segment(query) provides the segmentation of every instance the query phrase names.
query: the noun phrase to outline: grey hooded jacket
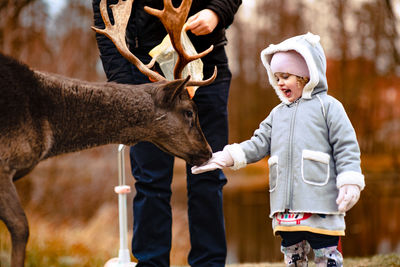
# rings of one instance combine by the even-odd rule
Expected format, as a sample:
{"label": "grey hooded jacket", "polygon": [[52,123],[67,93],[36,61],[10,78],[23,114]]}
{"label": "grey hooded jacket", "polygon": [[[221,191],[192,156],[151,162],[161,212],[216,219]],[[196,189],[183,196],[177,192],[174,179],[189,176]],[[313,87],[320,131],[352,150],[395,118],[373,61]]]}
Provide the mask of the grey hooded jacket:
{"label": "grey hooded jacket", "polygon": [[[354,184],[363,189],[365,185],[360,166],[360,152],[355,132],[347,115],[341,103],[327,94],[328,87],[326,76],[326,58],[319,42],[319,36],[309,33],[288,39],[277,45],[271,45],[261,52],[261,58],[269,76],[269,80],[282,102],[272,110],[268,117],[263,121],[250,139],[239,144],[228,145],[226,148],[234,160],[234,170],[269,156],[269,172],[270,200],[271,210],[270,215],[287,210],[294,212],[305,212],[325,214],[339,214],[336,200],[340,186],[347,184]],[[309,69],[310,80],[303,89],[302,97],[291,104],[280,91],[269,64],[273,54],[279,51],[287,51],[293,49],[303,56]]]}

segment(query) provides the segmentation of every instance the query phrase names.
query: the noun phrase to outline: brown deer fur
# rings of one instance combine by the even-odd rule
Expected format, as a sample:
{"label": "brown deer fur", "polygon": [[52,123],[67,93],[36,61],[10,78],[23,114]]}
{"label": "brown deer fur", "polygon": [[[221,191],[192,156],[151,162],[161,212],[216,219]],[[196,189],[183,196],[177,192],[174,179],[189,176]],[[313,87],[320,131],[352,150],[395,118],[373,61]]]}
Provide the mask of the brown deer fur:
{"label": "brown deer fur", "polygon": [[211,150],[200,128],[195,104],[190,98],[185,88],[188,79],[182,79],[169,82],[165,81],[140,85],[125,85],[113,83],[91,83],[44,72],[34,71],[25,65],[9,57],[0,54],[0,218],[6,225],[11,234],[12,244],[12,267],[20,267],[24,265],[25,249],[29,234],[28,223],[14,186],[13,181],[22,177],[32,170],[39,162],[49,157],[111,143],[132,145],[140,141],[152,142],[162,149],[185,160],[191,165],[198,165],[211,158]]}

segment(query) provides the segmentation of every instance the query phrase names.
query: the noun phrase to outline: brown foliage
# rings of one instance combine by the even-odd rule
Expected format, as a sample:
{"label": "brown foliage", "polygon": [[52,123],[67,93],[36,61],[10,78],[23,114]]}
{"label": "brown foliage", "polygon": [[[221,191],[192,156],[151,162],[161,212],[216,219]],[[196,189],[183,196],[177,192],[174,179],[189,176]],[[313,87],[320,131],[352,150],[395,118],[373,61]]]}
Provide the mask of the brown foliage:
{"label": "brown foliage", "polygon": [[239,16],[231,30],[231,61],[233,62],[234,80],[231,88],[230,105],[231,142],[238,142],[249,138],[260,122],[279,101],[268,83],[266,72],[259,58],[259,52],[272,43],[277,43],[289,37],[310,31],[321,36],[321,41],[329,61],[327,73],[330,93],[341,101],[354,125],[360,142],[363,153],[395,153],[399,151],[400,144],[392,138],[399,127],[396,122],[400,117],[396,103],[400,93],[398,78],[400,71],[398,36],[397,25],[398,16],[392,6],[392,1],[339,1],[335,0],[315,1],[311,4],[306,1],[299,1],[287,3],[280,1],[265,0],[255,1],[252,15],[258,19],[250,20]]}
{"label": "brown foliage", "polygon": [[[268,84],[265,71],[259,58],[260,51],[271,43],[276,43],[291,36],[309,31],[320,35],[328,58],[335,62],[334,67],[328,66],[328,76],[329,92],[338,98],[344,105],[352,121],[357,122],[356,128],[362,149],[366,152],[387,151],[387,145],[382,145],[380,135],[397,127],[391,122],[399,118],[393,103],[387,95],[398,95],[400,89],[390,84],[385,88],[381,81],[399,74],[400,68],[397,21],[398,15],[391,1],[343,1],[327,0],[310,3],[304,0],[292,1],[255,0],[250,4],[243,4],[239,13],[251,13],[250,19],[246,16],[237,15],[235,22],[228,30],[230,43],[228,47],[234,77],[231,90],[230,103],[230,125],[231,141],[237,142],[248,138],[261,121],[279,101]],[[92,22],[92,13],[90,1],[76,0],[68,1],[63,10],[55,17],[48,15],[44,0],[26,0],[22,1],[3,1],[0,5],[0,51],[10,54],[37,68],[92,81],[105,79],[99,60],[94,34],[90,29]],[[377,121],[379,116],[372,115],[386,113],[384,121]],[[375,95],[378,88],[385,101]]]}

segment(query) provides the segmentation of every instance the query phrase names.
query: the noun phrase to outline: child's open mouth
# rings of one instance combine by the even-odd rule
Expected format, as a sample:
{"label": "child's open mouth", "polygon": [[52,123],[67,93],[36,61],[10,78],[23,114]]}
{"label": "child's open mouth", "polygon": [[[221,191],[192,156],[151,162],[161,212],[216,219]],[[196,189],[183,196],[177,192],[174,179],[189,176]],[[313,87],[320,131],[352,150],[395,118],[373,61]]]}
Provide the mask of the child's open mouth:
{"label": "child's open mouth", "polygon": [[282,89],[283,94],[288,98],[290,97],[292,92],[291,91],[290,89]]}

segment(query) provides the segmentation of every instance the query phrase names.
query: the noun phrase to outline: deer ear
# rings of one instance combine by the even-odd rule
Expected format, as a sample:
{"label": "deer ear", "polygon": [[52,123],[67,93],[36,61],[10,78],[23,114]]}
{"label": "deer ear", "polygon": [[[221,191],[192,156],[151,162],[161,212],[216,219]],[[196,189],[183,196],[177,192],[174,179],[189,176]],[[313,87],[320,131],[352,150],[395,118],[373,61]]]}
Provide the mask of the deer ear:
{"label": "deer ear", "polygon": [[190,75],[184,79],[179,79],[171,81],[168,82],[162,89],[162,96],[163,94],[162,101],[161,99],[163,105],[169,105],[173,103],[174,103],[178,96],[182,94],[186,89],[186,85],[190,79]]}

